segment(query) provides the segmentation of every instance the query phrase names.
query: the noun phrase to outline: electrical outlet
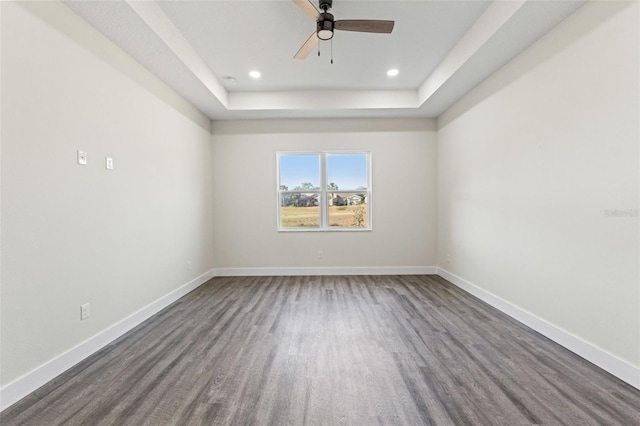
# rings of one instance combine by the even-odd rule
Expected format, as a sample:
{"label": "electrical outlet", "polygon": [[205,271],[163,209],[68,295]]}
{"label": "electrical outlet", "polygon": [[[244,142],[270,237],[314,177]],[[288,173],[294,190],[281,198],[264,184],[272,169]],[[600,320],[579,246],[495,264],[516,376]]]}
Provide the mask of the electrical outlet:
{"label": "electrical outlet", "polygon": [[113,170],[114,168],[113,162],[113,158],[109,157],[105,157],[105,166],[107,170]]}
{"label": "electrical outlet", "polygon": [[90,304],[88,303],[81,305],[81,320],[85,320],[85,319],[89,318],[90,314]]}

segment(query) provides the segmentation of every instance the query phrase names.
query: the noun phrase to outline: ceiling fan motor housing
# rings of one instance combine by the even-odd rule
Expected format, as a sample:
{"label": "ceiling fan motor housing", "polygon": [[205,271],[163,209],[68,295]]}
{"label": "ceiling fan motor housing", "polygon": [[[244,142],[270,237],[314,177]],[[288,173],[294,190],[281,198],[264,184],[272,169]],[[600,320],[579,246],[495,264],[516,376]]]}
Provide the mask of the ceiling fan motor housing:
{"label": "ceiling fan motor housing", "polygon": [[334,23],[334,18],[332,14],[325,12],[320,14],[320,16],[317,22],[317,35],[319,39],[324,40],[329,40],[333,37]]}

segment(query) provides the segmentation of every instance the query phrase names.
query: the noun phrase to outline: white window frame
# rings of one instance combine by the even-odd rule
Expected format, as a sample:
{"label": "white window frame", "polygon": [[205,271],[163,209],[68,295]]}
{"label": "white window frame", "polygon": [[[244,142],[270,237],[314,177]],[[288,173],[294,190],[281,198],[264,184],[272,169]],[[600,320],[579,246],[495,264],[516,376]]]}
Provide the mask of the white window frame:
{"label": "white window frame", "polygon": [[[370,151],[350,150],[348,151],[278,151],[276,154],[276,186],[277,232],[363,232],[372,231],[372,200],[373,196],[372,181],[372,156]],[[281,197],[282,193],[307,193],[311,191],[307,190],[280,190],[280,160],[281,156],[290,156],[292,155],[318,155],[319,159],[320,181],[320,189],[317,191],[319,195],[319,202],[320,226],[317,228],[308,228],[302,227],[294,228],[281,226]],[[346,154],[358,154],[367,156],[367,175],[368,185],[366,191],[356,191],[356,189],[348,189],[328,190],[327,187],[329,183],[327,177],[327,157],[331,155],[344,155]],[[328,193],[334,193],[347,192],[367,192],[367,227],[355,228],[357,227],[329,227],[329,216]]]}

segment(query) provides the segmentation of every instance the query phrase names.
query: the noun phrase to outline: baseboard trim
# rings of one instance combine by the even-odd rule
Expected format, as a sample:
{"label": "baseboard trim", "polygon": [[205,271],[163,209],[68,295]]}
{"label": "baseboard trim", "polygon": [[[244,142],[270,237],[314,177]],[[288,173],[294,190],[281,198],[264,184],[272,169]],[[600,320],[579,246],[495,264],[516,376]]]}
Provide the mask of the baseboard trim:
{"label": "baseboard trim", "polygon": [[640,389],[640,369],[626,361],[559,327],[546,321],[531,313],[501,298],[442,268],[438,267],[437,274],[463,290],[477,297],[485,302],[529,327],[622,380],[634,387]]}
{"label": "baseboard trim", "polygon": [[135,312],[122,320],[10,383],[0,389],[0,411],[4,410],[76,364],[110,343],[169,305],[215,276],[300,276],[323,275],[429,275],[436,274],[552,340],[636,388],[640,389],[640,368],[635,366],[600,348],[473,284],[466,280],[440,267],[424,266],[420,267],[337,267],[315,268],[224,268],[211,270]]}
{"label": "baseboard trim", "polygon": [[254,268],[219,268],[215,270],[215,276],[317,276],[322,275],[326,276],[345,275],[432,275],[437,273],[437,267],[433,266],[417,266],[413,267],[276,267]]}
{"label": "baseboard trim", "polygon": [[126,333],[161,310],[206,282],[215,276],[215,270],[210,270],[137,311],[97,334],[1,388],[0,393],[0,411],[4,410],[70,368]]}

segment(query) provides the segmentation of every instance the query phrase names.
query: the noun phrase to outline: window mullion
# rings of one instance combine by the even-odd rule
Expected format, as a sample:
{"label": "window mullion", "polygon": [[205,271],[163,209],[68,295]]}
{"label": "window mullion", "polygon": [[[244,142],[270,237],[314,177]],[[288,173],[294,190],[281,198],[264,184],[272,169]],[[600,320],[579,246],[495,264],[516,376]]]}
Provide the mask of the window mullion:
{"label": "window mullion", "polygon": [[325,230],[328,229],[328,207],[326,165],[327,164],[326,157],[326,153],[320,153],[320,192],[321,204],[320,208],[321,224],[321,228]]}

